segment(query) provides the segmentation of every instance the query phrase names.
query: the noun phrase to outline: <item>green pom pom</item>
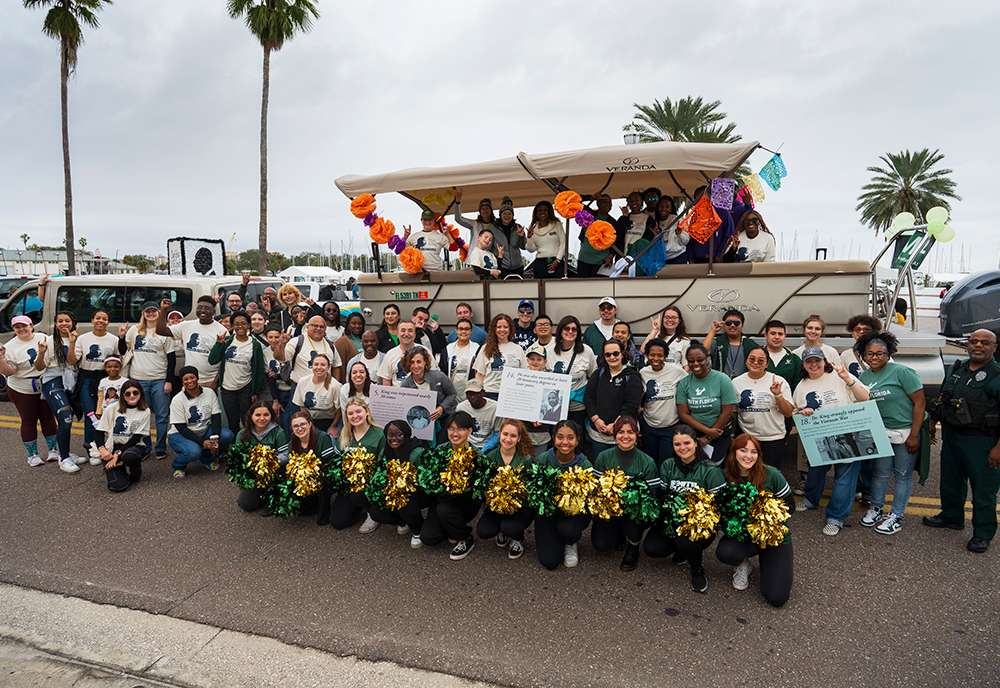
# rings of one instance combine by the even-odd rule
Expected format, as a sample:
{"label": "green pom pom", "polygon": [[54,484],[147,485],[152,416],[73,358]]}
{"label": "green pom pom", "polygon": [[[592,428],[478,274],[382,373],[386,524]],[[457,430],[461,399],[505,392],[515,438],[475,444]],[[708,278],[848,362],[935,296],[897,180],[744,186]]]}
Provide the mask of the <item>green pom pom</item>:
{"label": "green pom pom", "polygon": [[341,455],[338,453],[327,462],[323,467],[324,473],[323,478],[326,489],[333,493],[339,493],[344,491],[347,487],[347,481],[343,473]]}
{"label": "green pom pom", "polygon": [[553,516],[556,512],[555,502],[556,484],[560,472],[557,468],[550,466],[545,466],[535,463],[529,463],[522,468],[521,475],[527,494],[524,504],[542,516]]}
{"label": "green pom pom", "polygon": [[294,486],[288,479],[274,480],[262,495],[262,500],[270,510],[273,515],[283,519],[291,518],[300,505],[300,499],[294,493]]}
{"label": "green pom pom", "polygon": [[420,465],[418,469],[418,483],[421,489],[429,495],[438,495],[445,491],[441,481],[440,474],[448,465],[451,448],[451,443],[445,443],[425,452],[422,456]]}
{"label": "green pom pom", "polygon": [[370,504],[374,505],[381,509],[385,509],[385,497],[383,492],[387,479],[386,462],[382,459],[373,472],[369,479],[365,489],[365,495]]}
{"label": "green pom pom", "polygon": [[677,528],[682,524],[684,519],[679,512],[686,507],[686,503],[683,494],[672,490],[668,490],[664,494],[661,500],[660,507],[660,513],[656,523],[663,533],[669,537],[677,537]]}
{"label": "green pom pom", "polygon": [[751,540],[748,528],[750,507],[758,497],[758,489],[752,483],[728,483],[716,494],[715,501],[720,517],[719,531],[725,536],[743,542],[747,542]]}
{"label": "green pom pom", "polygon": [[490,482],[496,473],[497,466],[487,461],[482,454],[477,454],[475,462],[475,467],[469,479],[469,488],[468,493],[473,499],[481,501],[484,500],[486,491],[489,487]]}
{"label": "green pom pom", "polygon": [[247,443],[237,443],[230,448],[229,455],[226,466],[226,470],[229,480],[235,483],[240,489],[245,490],[255,487],[256,483],[256,476],[247,466],[247,456],[252,447]]}
{"label": "green pom pom", "polygon": [[650,524],[656,521],[660,513],[660,505],[654,497],[645,481],[630,477],[627,485],[622,493],[620,502],[624,516],[639,524]]}

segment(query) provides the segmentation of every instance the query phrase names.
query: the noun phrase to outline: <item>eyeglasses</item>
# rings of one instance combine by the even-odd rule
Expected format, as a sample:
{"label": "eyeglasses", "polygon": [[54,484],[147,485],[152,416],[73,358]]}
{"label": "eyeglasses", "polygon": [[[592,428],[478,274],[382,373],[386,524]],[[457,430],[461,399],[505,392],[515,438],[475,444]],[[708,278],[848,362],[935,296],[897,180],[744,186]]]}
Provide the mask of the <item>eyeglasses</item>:
{"label": "eyeglasses", "polygon": [[621,356],[622,355],[620,351],[618,352],[608,352],[604,353],[604,357],[607,358],[616,358]]}
{"label": "eyeglasses", "polygon": [[465,326],[467,327],[457,327],[456,330],[462,332],[471,332],[473,328],[469,327]]}
{"label": "eyeglasses", "polygon": [[661,318],[664,320],[678,320],[680,319],[678,315],[665,315]]}
{"label": "eyeglasses", "polygon": [[137,390],[131,390],[123,393],[123,396],[128,397],[136,397],[140,396],[141,393]]}
{"label": "eyeglasses", "polygon": [[291,427],[294,430],[299,430],[306,429],[308,428],[310,424],[308,423],[299,423],[297,424],[292,424]]}
{"label": "eyeglasses", "polygon": [[552,324],[544,321],[542,321],[540,322],[536,322],[535,327],[538,328],[550,328]]}
{"label": "eyeglasses", "polygon": [[387,439],[401,439],[405,436],[401,433],[387,433],[386,436]]}
{"label": "eyeglasses", "polygon": [[602,304],[599,306],[599,310],[611,310],[615,308],[615,307],[610,304]]}
{"label": "eyeglasses", "polygon": [[868,359],[869,358],[873,359],[888,358],[888,351],[865,351],[864,354],[864,358]]}
{"label": "eyeglasses", "polygon": [[857,326],[851,331],[860,334],[871,332],[872,328],[865,326]]}
{"label": "eyeglasses", "polygon": [[723,323],[727,326],[738,326],[742,324],[742,322],[740,321],[734,320],[730,320]]}

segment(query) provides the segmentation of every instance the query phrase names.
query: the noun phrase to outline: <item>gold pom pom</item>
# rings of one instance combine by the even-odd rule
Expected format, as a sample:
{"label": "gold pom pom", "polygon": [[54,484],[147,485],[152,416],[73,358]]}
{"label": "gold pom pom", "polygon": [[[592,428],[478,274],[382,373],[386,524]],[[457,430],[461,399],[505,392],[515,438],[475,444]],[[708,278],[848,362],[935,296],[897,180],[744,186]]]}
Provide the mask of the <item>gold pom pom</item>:
{"label": "gold pom pom", "polygon": [[495,513],[503,515],[511,515],[521,509],[526,492],[525,487],[520,477],[521,467],[503,466],[497,469],[496,475],[491,479],[485,495],[485,502],[488,508]]}
{"label": "gold pom pom", "polygon": [[343,474],[349,486],[348,493],[363,491],[376,463],[376,457],[364,447],[358,446],[345,453],[342,459],[342,466]]}
{"label": "gold pom pom", "polygon": [[417,472],[415,467],[408,461],[401,462],[394,459],[387,462],[386,467],[386,480],[383,492],[386,509],[394,511],[406,506],[410,497],[417,489]]}
{"label": "gold pom pom", "polygon": [[784,523],[789,517],[787,505],[781,500],[774,497],[773,493],[766,491],[762,491],[750,507],[747,529],[753,542],[762,548],[781,544],[789,529]]}
{"label": "gold pom pom", "polygon": [[622,515],[621,498],[622,492],[628,483],[628,478],[622,470],[617,468],[606,470],[598,480],[596,487],[588,501],[588,509],[593,516],[605,520]]}
{"label": "gold pom pom", "polygon": [[476,450],[469,445],[459,451],[451,450],[448,466],[440,474],[442,485],[449,494],[458,495],[465,492],[471,475],[475,465]]}
{"label": "gold pom pom", "polygon": [[554,501],[557,508],[567,515],[576,515],[582,513],[586,506],[588,500],[598,486],[598,481],[591,470],[577,466],[573,466],[562,473],[556,480],[555,496]]}
{"label": "gold pom pom", "polygon": [[294,494],[299,497],[305,497],[319,492],[322,488],[321,472],[322,468],[320,460],[310,449],[307,453],[291,453],[286,468],[286,476],[291,481]]}
{"label": "gold pom pom", "polygon": [[714,502],[713,495],[708,494],[703,488],[699,487],[684,493],[686,507],[680,510],[679,514],[684,520],[677,529],[678,535],[685,537],[693,541],[709,538],[714,534],[719,520],[719,514]]}
{"label": "gold pom pom", "polygon": [[252,472],[256,474],[256,487],[261,488],[266,488],[277,471],[279,467],[279,463],[277,457],[277,452],[272,448],[259,444],[251,449],[247,458],[247,466]]}

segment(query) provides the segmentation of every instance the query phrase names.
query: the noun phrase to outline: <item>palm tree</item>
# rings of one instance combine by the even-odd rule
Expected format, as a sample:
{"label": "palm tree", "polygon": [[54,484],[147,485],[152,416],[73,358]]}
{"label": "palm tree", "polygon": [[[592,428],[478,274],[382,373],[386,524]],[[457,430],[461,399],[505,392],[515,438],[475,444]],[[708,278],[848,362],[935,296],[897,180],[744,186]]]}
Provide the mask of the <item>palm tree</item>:
{"label": "palm tree", "polygon": [[947,175],[953,173],[951,169],[931,169],[945,157],[937,150],[924,149],[913,153],[908,150],[898,154],[888,153],[880,157],[886,167],[874,166],[866,168],[875,175],[870,183],[863,186],[856,210],[862,212],[862,222],[877,231],[884,230],[891,226],[896,215],[902,212],[911,212],[919,224],[923,223],[927,211],[938,205],[950,210],[947,199],[962,200],[955,192],[956,184]]}
{"label": "palm tree", "polygon": [[269,88],[269,73],[270,53],[281,49],[286,40],[291,40],[297,32],[306,32],[311,29],[313,19],[318,18],[319,14],[312,0],[228,0],[228,11],[231,18],[243,18],[249,30],[260,42],[263,48],[263,77],[260,144],[260,208],[258,268],[261,275],[266,275],[267,263],[267,115]]}
{"label": "palm tree", "polygon": [[727,117],[727,113],[718,111],[722,101],[705,103],[701,97],[693,98],[688,96],[673,103],[668,97],[661,102],[655,100],[652,106],[632,104],[637,109],[633,119],[638,120],[634,125],[638,131],[642,143],[662,141],[721,143],[732,143],[741,140],[741,136],[734,133],[736,125],[732,123],[720,125]]}
{"label": "palm tree", "polygon": [[27,246],[29,239],[30,241],[30,237],[26,232],[19,236],[21,240],[25,247],[25,250],[27,250]]}
{"label": "palm tree", "polygon": [[[30,9],[51,6],[43,22],[43,33],[60,41],[62,142],[64,163],[64,181],[66,246],[71,249],[74,244],[74,235],[72,211],[72,195],[68,127],[67,83],[69,77],[75,70],[77,62],[77,51],[83,40],[80,21],[92,28],[99,28],[99,23],[96,13],[101,10],[103,5],[111,4],[111,0],[23,0],[23,6]],[[75,275],[75,262],[72,250],[67,250],[68,266],[67,274]]]}

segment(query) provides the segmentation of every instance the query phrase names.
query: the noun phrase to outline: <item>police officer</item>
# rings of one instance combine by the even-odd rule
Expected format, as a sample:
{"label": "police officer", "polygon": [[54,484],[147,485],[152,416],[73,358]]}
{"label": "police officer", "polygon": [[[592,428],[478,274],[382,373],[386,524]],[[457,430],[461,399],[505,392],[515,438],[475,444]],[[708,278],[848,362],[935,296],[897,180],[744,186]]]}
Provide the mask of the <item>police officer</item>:
{"label": "police officer", "polygon": [[969,361],[957,361],[952,367],[942,387],[940,397],[931,410],[933,420],[942,422],[943,431],[940,488],[942,510],[937,516],[923,517],[923,523],[929,527],[961,530],[964,526],[964,505],[967,493],[967,482],[971,486],[973,509],[973,536],[966,545],[969,552],[984,553],[997,531],[997,493],[1000,486],[1000,366],[993,358],[997,347],[996,334],[982,328],[973,333],[968,342]]}

